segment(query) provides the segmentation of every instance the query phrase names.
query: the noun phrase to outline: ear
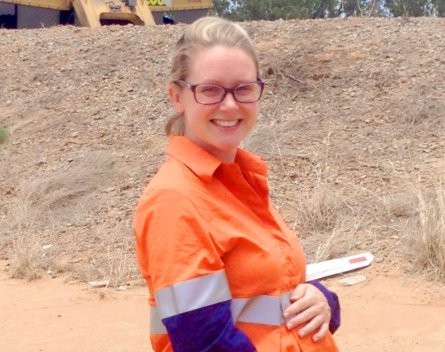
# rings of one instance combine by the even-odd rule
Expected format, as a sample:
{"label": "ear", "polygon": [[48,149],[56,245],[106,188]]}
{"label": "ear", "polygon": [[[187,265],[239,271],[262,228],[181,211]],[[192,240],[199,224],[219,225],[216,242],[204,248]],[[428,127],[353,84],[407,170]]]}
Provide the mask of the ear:
{"label": "ear", "polygon": [[178,113],[184,113],[184,107],[182,103],[182,90],[177,84],[173,83],[169,83],[167,90],[168,95],[172,104],[175,108]]}

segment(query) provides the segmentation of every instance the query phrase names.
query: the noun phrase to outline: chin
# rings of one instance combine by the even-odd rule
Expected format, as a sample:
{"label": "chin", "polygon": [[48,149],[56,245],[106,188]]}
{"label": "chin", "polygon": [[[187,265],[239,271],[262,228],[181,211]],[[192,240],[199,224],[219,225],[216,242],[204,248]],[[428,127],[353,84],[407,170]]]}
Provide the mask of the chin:
{"label": "chin", "polygon": [[236,151],[236,149],[240,146],[240,142],[236,141],[237,142],[231,142],[221,143],[217,146],[221,151],[230,152]]}

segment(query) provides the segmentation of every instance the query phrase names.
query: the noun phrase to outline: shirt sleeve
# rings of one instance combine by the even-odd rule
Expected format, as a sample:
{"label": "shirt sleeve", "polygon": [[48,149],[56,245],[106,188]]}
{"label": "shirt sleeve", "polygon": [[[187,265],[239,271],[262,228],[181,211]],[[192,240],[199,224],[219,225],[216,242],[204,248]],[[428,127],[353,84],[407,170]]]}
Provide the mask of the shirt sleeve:
{"label": "shirt sleeve", "polygon": [[155,296],[156,308],[169,336],[174,351],[187,352],[222,351],[255,351],[255,348],[247,336],[234,325],[230,311],[231,295],[220,254],[211,237],[208,225],[191,200],[175,191],[164,191],[150,196],[142,200],[136,211],[135,224],[136,246],[140,269]]}
{"label": "shirt sleeve", "polygon": [[341,321],[341,312],[339,300],[337,294],[329,290],[322,284],[318,281],[311,281],[310,283],[319,289],[323,293],[327,300],[331,310],[331,318],[329,326],[329,329],[332,334],[340,327]]}

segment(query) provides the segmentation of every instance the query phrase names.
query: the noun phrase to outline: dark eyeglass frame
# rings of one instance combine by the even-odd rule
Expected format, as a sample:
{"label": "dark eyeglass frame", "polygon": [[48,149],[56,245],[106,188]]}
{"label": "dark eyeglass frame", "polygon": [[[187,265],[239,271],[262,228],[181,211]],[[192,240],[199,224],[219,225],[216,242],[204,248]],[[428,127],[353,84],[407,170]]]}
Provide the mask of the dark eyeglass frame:
{"label": "dark eyeglass frame", "polygon": [[[175,81],[175,83],[189,89],[193,92],[194,99],[198,104],[207,105],[213,105],[221,103],[226,97],[228,93],[231,93],[235,101],[242,104],[254,103],[260,100],[264,89],[265,81],[259,78],[255,81],[242,83],[232,88],[227,88],[219,85],[213,84],[192,84],[188,82],[183,80],[179,80]],[[219,101],[214,102],[210,103],[203,103],[199,101],[196,96],[196,89],[200,86],[212,86],[224,89],[224,93]],[[241,101],[237,99],[236,94],[235,95],[236,90],[245,85],[252,84],[254,83],[258,84],[260,88],[260,92],[258,98],[254,100],[245,101]]]}

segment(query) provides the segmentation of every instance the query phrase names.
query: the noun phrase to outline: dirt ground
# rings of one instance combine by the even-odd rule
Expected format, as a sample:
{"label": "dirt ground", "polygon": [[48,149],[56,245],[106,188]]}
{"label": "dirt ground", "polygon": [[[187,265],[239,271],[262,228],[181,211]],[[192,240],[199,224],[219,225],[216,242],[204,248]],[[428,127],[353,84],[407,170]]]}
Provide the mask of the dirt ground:
{"label": "dirt ground", "polygon": [[[251,35],[259,52],[263,76],[267,82],[258,124],[243,146],[263,156],[270,166],[271,197],[286,221],[299,235],[310,262],[368,251],[375,255],[374,265],[364,271],[368,280],[352,287],[341,286],[336,277],[325,282],[340,294],[343,310],[343,324],[337,336],[342,351],[442,351],[445,344],[444,267],[430,259],[445,258],[441,242],[429,242],[431,234],[443,233],[445,156],[445,19],[430,18],[351,18],[330,20],[255,22],[243,24]],[[163,160],[165,141],[163,126],[172,111],[164,94],[172,48],[183,27],[179,25],[150,28],[109,26],[96,30],[68,26],[35,30],[0,30],[2,66],[0,70],[0,134],[9,138],[0,143],[0,321],[0,351],[147,351],[148,323],[145,292],[136,268],[131,224],[133,212],[140,193]],[[87,281],[106,279],[111,285],[106,291],[88,289]]]}
{"label": "dirt ground", "polygon": [[[1,341],[0,350],[7,352],[72,352],[76,351],[129,352],[151,351],[148,336],[148,324],[147,291],[141,287],[124,290],[106,289],[92,289],[84,284],[74,283],[68,284],[62,280],[48,278],[29,283],[10,279],[2,272],[0,278],[0,309],[2,313],[0,324]],[[388,272],[378,265],[361,271],[368,280],[355,286],[343,286],[339,284],[340,277],[327,280],[325,284],[339,294],[342,304],[342,326],[335,335],[341,351],[375,352],[412,351],[442,352],[445,345],[445,288],[441,285],[426,282],[420,278],[408,278],[393,271]]]}

